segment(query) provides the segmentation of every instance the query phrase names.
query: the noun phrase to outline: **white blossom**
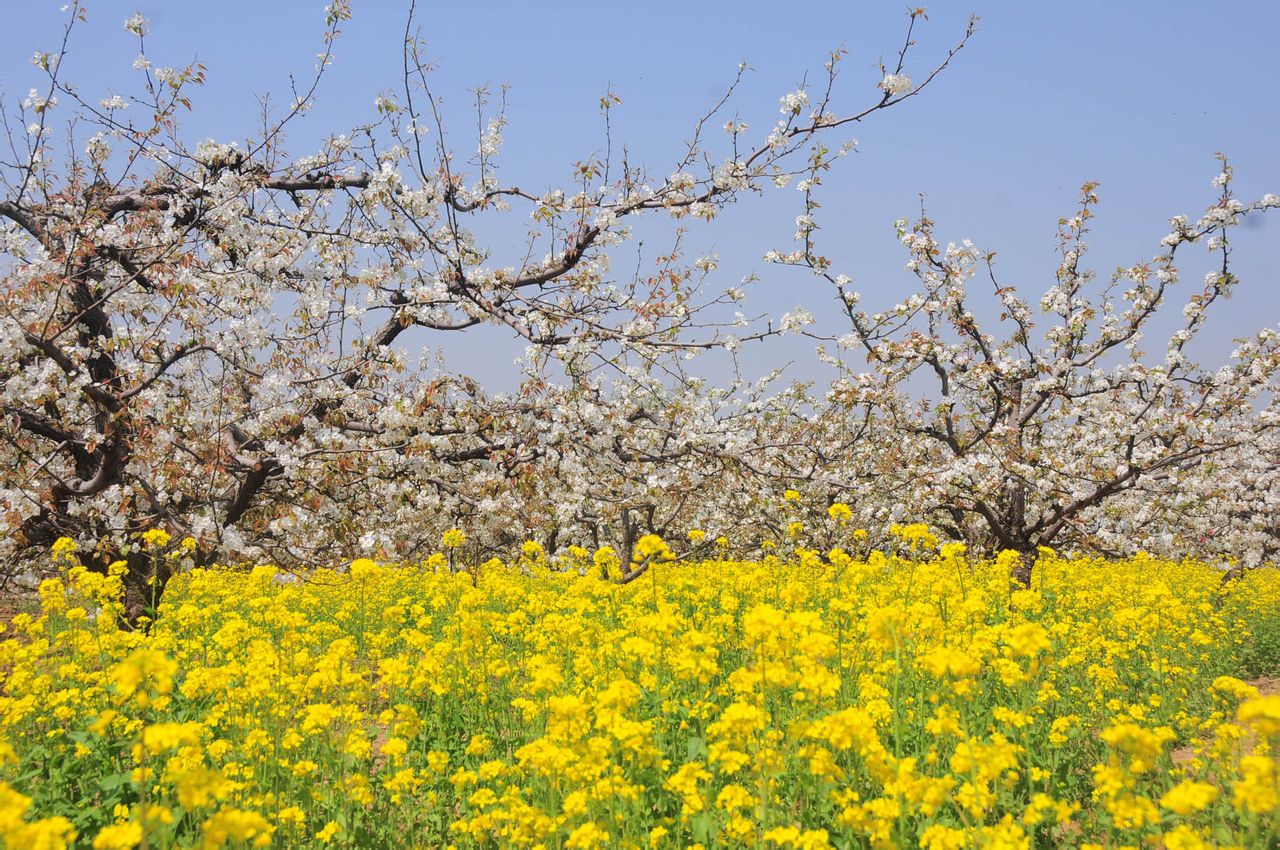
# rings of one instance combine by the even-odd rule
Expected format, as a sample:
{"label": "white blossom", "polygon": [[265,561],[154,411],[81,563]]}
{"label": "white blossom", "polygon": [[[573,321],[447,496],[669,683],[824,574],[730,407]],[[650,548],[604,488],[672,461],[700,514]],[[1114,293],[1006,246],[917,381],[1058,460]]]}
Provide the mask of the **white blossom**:
{"label": "white blossom", "polygon": [[798,115],[808,102],[808,93],[802,89],[798,89],[784,95],[780,100],[780,112],[786,115]]}
{"label": "white blossom", "polygon": [[891,73],[885,75],[878,85],[879,88],[891,96],[897,96],[905,93],[911,90],[914,84],[910,77],[904,74],[895,74]]}
{"label": "white blossom", "polygon": [[140,13],[135,13],[124,21],[124,29],[140,37],[145,36],[149,31],[151,22]]}

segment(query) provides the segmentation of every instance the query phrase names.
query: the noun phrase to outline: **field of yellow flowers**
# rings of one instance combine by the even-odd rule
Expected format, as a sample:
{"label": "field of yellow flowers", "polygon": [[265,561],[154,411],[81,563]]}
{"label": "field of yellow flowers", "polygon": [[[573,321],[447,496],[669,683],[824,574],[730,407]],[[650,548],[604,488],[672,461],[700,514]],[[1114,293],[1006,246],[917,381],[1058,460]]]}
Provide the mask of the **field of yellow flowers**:
{"label": "field of yellow flowers", "polygon": [[59,553],[64,577],[43,583],[40,613],[14,617],[0,642],[0,837],[9,848],[426,847],[660,848],[721,847],[838,848],[1275,847],[1280,839],[1280,698],[1245,682],[1280,659],[1280,574],[1259,569],[1225,585],[1218,570],[1192,561],[1066,559],[1043,549],[1032,589],[1010,588],[1008,558],[970,561],[956,544],[916,553],[781,550],[756,562],[663,563],[626,585],[600,580],[597,562],[557,571],[535,544],[509,562],[453,571],[437,556],[425,565],[382,565],[361,559],[346,569],[294,575],[271,568],[191,570],[174,579],[150,629],[118,628],[120,576],[88,572],[68,544]]}

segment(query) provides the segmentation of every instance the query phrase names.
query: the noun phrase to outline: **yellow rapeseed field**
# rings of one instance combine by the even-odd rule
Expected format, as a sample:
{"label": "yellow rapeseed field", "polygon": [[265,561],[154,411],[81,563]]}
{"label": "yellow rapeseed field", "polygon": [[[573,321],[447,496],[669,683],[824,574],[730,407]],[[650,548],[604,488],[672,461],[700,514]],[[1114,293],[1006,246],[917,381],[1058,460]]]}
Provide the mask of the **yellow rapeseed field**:
{"label": "yellow rapeseed field", "polygon": [[556,568],[535,543],[511,560],[451,570],[453,549],[422,564],[384,565],[361,559],[346,569],[294,575],[271,568],[191,570],[175,578],[150,629],[118,628],[120,579],[84,570],[69,543],[55,551],[64,575],[41,586],[41,613],[14,617],[0,644],[0,837],[9,848],[260,847],[824,848],[1275,847],[1280,838],[1280,699],[1244,681],[1275,662],[1280,629],[1280,574],[1259,569],[1224,585],[1219,570],[1191,561],[1068,559],[1043,549],[1031,589],[1010,588],[1010,554],[991,561],[968,559],[960,547],[902,534],[900,552],[820,553],[787,543],[757,562],[660,563],[626,586],[599,578],[609,552]]}

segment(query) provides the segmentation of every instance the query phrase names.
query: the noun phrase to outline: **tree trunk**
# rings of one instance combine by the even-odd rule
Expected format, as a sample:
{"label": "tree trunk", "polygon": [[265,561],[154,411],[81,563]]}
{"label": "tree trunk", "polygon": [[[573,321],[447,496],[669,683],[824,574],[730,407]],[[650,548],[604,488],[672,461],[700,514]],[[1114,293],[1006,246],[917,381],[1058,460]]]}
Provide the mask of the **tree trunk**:
{"label": "tree trunk", "polygon": [[1019,553],[1019,560],[1011,567],[1010,576],[1012,584],[1023,589],[1030,589],[1032,576],[1037,554],[1023,551]]}
{"label": "tree trunk", "polygon": [[153,620],[172,572],[170,561],[160,554],[136,550],[123,557],[117,553],[103,558],[98,570],[104,572],[110,563],[122,560],[128,564],[128,571],[123,578],[124,592],[124,610],[121,620],[121,627],[137,628],[143,617]]}

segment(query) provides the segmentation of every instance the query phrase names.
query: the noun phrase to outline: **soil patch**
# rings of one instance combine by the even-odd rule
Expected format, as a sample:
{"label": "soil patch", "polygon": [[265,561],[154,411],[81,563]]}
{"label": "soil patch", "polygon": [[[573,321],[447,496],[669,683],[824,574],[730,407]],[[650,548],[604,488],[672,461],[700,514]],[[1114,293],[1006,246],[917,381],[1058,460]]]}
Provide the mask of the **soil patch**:
{"label": "soil patch", "polygon": [[40,610],[39,601],[33,596],[8,593],[0,593],[0,623],[7,628],[15,616],[24,613],[35,614]]}
{"label": "soil patch", "polygon": [[[1247,683],[1257,689],[1259,696],[1280,695],[1280,676],[1265,676],[1247,680]],[[1175,765],[1181,766],[1187,764],[1196,757],[1195,750],[1190,746],[1183,745],[1174,749],[1170,754]],[[1252,747],[1253,737],[1250,733],[1243,741],[1246,748]]]}

